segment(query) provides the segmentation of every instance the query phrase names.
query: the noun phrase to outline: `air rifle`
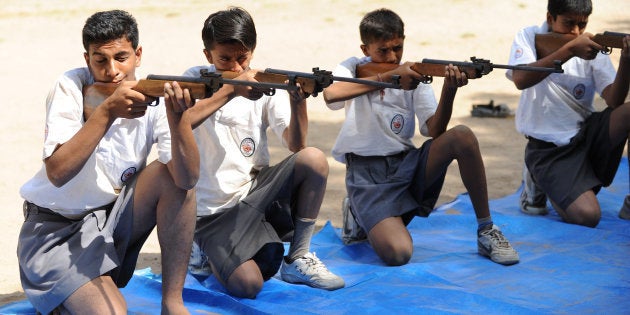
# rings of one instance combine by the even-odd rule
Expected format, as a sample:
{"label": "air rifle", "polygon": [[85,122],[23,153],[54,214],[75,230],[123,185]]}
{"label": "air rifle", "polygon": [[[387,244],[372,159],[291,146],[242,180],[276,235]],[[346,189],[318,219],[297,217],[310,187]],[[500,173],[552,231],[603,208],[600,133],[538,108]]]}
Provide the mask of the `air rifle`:
{"label": "air rifle", "polygon": [[305,92],[316,96],[335,81],[340,81],[375,86],[382,89],[385,88],[391,88],[400,89],[399,76],[392,77],[392,82],[384,82],[369,80],[354,78],[333,76],[331,71],[321,70],[317,67],[312,69],[313,73],[299,72],[267,68],[264,73],[268,75],[273,75],[280,76],[286,80],[298,80],[303,88],[302,81],[306,81],[309,82],[309,88],[304,90]]}
{"label": "air rifle", "polygon": [[[432,83],[434,76],[439,77],[445,77],[445,65],[451,64],[457,67],[461,72],[465,72],[468,79],[474,79],[479,78],[489,73],[495,68],[556,73],[563,73],[560,61],[555,62],[555,67],[551,68],[545,67],[538,67],[519,65],[507,65],[493,64],[488,60],[471,57],[471,62],[462,62],[445,60],[427,59],[423,59],[422,62],[417,62],[411,66],[411,69],[423,76],[422,83],[427,84]],[[357,77],[367,77],[393,70],[399,66],[398,64],[384,63],[374,63],[370,62],[357,67]]]}
{"label": "air rifle", "polygon": [[[263,90],[266,95],[273,95],[276,89],[294,90],[298,88],[295,84],[280,82],[259,82],[239,80],[232,79],[239,74],[225,76],[220,73],[215,72],[211,72],[203,68],[200,72],[201,77],[178,76],[164,75],[148,75],[146,79],[141,79],[132,89],[148,96],[154,97],[158,98],[164,96],[164,84],[176,81],[180,85],[182,89],[188,89],[193,99],[201,99],[210,97],[225,84],[249,86]],[[102,85],[94,85],[101,94],[105,95],[111,95],[117,87],[116,85],[104,84]],[[156,106],[159,102],[154,102],[150,106]]]}
{"label": "air rifle", "polygon": [[[537,54],[537,58],[541,59],[549,55],[557,50],[570,41],[576,38],[576,35],[555,33],[551,32],[552,33],[535,34],[535,47]],[[606,31],[603,33],[594,34],[591,40],[604,47],[601,51],[604,54],[610,54],[613,48],[623,49],[623,38],[629,34]]]}

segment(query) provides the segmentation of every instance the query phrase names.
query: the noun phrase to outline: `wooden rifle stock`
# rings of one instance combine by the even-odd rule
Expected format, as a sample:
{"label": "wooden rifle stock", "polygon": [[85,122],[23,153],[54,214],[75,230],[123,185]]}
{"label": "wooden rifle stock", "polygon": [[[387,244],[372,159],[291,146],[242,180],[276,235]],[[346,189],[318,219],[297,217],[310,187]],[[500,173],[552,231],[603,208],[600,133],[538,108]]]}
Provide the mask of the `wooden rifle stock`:
{"label": "wooden rifle stock", "polygon": [[[421,81],[424,83],[432,83],[432,77],[445,77],[446,75],[445,65],[443,64],[416,62],[410,68],[425,78]],[[371,62],[357,66],[356,73],[357,77],[361,78],[375,76],[395,69],[400,65],[389,63],[377,63]],[[472,79],[480,77],[473,68],[464,66],[458,66],[459,70],[465,72],[468,78]]]}
{"label": "wooden rifle stock", "polygon": [[[559,49],[567,43],[576,38],[576,35],[553,33],[535,34],[535,47],[538,59],[541,59],[549,55]],[[605,54],[610,54],[613,48],[623,49],[623,38],[629,34],[606,31],[607,32],[595,34],[591,39],[598,44],[605,47],[601,52]]]}
{"label": "wooden rifle stock", "polygon": [[[555,62],[555,68],[525,66],[519,65],[508,65],[492,64],[489,60],[471,57],[471,62],[463,62],[446,60],[424,59],[420,62],[417,62],[410,67],[425,78],[421,82],[427,84],[432,84],[433,76],[442,77],[446,76],[445,66],[451,64],[459,69],[460,72],[466,73],[468,79],[474,79],[479,78],[489,73],[495,68],[543,72],[562,73],[563,71],[559,62]],[[369,63],[360,65],[356,69],[358,77],[367,77],[390,71],[398,67],[400,65],[388,63]]]}

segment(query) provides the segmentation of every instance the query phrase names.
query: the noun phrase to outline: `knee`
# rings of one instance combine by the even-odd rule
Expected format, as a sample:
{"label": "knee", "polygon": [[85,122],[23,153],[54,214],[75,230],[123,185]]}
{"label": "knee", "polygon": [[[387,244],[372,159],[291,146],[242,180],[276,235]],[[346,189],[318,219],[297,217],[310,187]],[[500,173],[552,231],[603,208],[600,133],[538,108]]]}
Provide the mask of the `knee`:
{"label": "knee", "polygon": [[252,299],[256,298],[257,294],[262,290],[263,284],[263,279],[254,275],[250,275],[247,277],[241,277],[238,279],[230,279],[226,288],[229,293],[235,297]]}
{"label": "knee", "polygon": [[385,246],[381,247],[377,252],[379,256],[384,263],[389,266],[399,266],[407,264],[410,260],[413,252],[412,246],[407,246],[406,244],[396,243],[390,243]]}
{"label": "knee", "polygon": [[325,155],[322,151],[316,148],[312,147],[306,147],[297,153],[296,166],[300,167],[301,166],[307,168],[311,170],[315,173],[327,178],[329,170],[329,165]]}
{"label": "knee", "polygon": [[589,208],[580,208],[572,209],[567,215],[567,222],[570,223],[590,227],[596,227],[601,219],[601,209],[598,207],[591,207]]}
{"label": "knee", "polygon": [[450,130],[452,136],[462,149],[478,149],[478,142],[476,137],[472,130],[468,127],[464,125],[457,125]]}

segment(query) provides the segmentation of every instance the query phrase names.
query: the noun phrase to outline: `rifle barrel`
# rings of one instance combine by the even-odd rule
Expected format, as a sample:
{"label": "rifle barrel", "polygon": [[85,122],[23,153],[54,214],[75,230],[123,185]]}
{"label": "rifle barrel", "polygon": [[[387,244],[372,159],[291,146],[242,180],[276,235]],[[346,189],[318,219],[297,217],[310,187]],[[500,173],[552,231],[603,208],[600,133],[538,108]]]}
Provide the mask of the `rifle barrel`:
{"label": "rifle barrel", "polygon": [[[320,85],[324,81],[331,82],[326,84],[321,88],[325,88],[333,82],[331,81],[340,81],[360,84],[373,86],[381,88],[391,88],[398,89],[400,88],[399,84],[395,83],[382,82],[362,79],[354,78],[342,77],[334,76],[328,71],[318,70],[317,72],[318,74],[302,72],[290,71],[275,69],[268,68],[264,71],[267,73],[271,73],[288,75],[292,75],[298,77],[303,77],[313,79],[320,83]],[[328,80],[322,80],[322,76],[326,76]]]}

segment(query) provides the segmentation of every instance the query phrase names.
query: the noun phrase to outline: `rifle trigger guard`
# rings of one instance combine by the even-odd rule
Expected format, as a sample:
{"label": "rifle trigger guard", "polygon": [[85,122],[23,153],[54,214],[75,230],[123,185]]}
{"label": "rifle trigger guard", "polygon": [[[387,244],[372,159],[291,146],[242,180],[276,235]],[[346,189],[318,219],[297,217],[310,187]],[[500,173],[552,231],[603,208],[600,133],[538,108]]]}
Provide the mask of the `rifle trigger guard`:
{"label": "rifle trigger guard", "polygon": [[433,76],[425,75],[423,75],[423,79],[420,82],[424,84],[431,84],[433,81]]}
{"label": "rifle trigger guard", "polygon": [[148,106],[150,106],[154,107],[159,105],[160,103],[160,99],[158,96],[154,101],[148,104]]}
{"label": "rifle trigger guard", "polygon": [[274,88],[272,88],[267,91],[266,91],[262,93],[268,96],[272,96],[275,95],[276,91],[276,89]]}
{"label": "rifle trigger guard", "polygon": [[600,52],[605,55],[610,55],[612,51],[612,48],[608,47],[605,47],[604,45],[604,47]]}

